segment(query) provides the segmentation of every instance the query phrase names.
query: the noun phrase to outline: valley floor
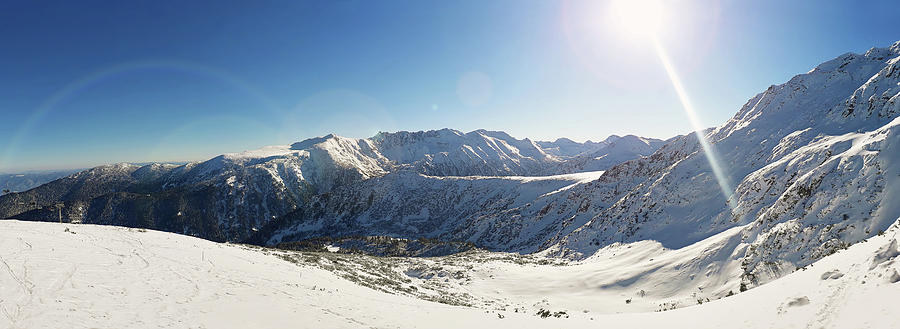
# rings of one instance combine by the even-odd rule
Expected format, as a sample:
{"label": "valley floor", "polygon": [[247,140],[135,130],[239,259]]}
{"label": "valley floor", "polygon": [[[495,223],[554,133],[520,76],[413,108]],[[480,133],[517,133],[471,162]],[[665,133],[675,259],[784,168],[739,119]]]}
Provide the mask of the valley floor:
{"label": "valley floor", "polygon": [[[823,259],[812,266],[756,288],[717,300],[715,296],[736,283],[730,279],[736,273],[728,254],[723,256],[722,267],[691,271],[692,259],[712,245],[734,242],[736,228],[680,250],[666,250],[652,241],[612,246],[581,262],[480,251],[439,258],[380,258],[345,254],[289,252],[241,245],[224,244],[168,233],[104,226],[45,223],[0,220],[0,328],[442,328],[566,328],[593,327],[640,328],[654,327],[677,328],[899,328],[900,318],[893,314],[900,291],[897,228]],[[663,312],[652,312],[675,303],[680,308]],[[550,311],[547,319],[536,315],[542,310]]]}

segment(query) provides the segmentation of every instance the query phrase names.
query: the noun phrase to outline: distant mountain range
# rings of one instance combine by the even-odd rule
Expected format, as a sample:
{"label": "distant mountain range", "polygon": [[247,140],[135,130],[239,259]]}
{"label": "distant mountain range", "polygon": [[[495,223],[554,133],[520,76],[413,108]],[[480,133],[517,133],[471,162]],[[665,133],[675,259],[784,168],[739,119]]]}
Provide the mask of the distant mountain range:
{"label": "distant mountain range", "polygon": [[[491,180],[485,177],[542,176],[579,172],[586,166],[600,171],[610,164],[652,154],[664,141],[633,136],[612,137],[603,142],[576,143],[568,140],[537,142],[516,139],[503,132],[481,130],[465,133],[449,129],[432,131],[381,133],[369,139],[355,139],[331,135],[308,139],[291,145],[266,147],[256,150],[218,156],[206,161],[183,164],[118,164],[97,167],[58,179],[23,193],[14,193],[0,198],[0,217],[36,220],[61,219],[65,221],[144,227],[198,236],[218,241],[244,241],[252,236],[254,241],[260,241],[259,231],[289,220],[280,218],[290,213],[311,212],[310,206],[332,193],[359,192],[385,184],[409,184],[410,188],[457,176],[470,178],[452,178],[446,182],[481,182],[482,190],[492,190],[492,181],[506,181],[518,186],[523,179],[516,178]],[[554,190],[579,180],[571,178],[551,178]],[[56,204],[63,204],[62,210],[56,209]],[[418,194],[414,189],[406,193]]]}
{"label": "distant mountain range", "polygon": [[46,171],[32,172],[28,172],[9,174],[0,174],[0,190],[4,191],[8,190],[12,192],[18,192],[25,191],[43,184],[72,174],[81,170],[71,170]]}

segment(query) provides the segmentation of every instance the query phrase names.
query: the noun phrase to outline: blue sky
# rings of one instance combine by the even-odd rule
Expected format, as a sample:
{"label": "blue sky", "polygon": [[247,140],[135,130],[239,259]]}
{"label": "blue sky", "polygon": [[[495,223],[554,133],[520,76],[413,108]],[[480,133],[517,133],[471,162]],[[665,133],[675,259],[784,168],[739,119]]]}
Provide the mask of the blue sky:
{"label": "blue sky", "polygon": [[[380,131],[452,128],[467,131],[481,128],[506,131],[516,137],[548,140],[566,136],[579,141],[602,139],[611,134],[633,134],[662,138],[690,132],[690,125],[657,58],[646,42],[627,40],[608,27],[603,1],[333,1],[2,1],[0,7],[0,172],[91,166],[115,162],[200,160],[217,154],[291,142],[330,133],[351,137],[368,137]],[[711,127],[726,120],[754,94],[848,51],[860,52],[900,40],[900,5],[894,1],[696,1],[664,1],[668,17],[660,37],[692,98],[704,124]]]}

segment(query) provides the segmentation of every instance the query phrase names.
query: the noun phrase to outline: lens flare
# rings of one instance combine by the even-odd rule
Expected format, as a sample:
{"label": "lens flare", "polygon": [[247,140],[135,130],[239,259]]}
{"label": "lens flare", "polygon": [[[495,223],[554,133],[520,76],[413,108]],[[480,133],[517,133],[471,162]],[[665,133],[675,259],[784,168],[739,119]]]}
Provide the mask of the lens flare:
{"label": "lens flare", "polygon": [[716,155],[714,148],[705,137],[704,126],[700,121],[684,87],[676,71],[659,39],[659,34],[666,22],[667,10],[659,0],[612,0],[609,7],[613,22],[619,34],[627,38],[642,41],[649,39],[668,76],[701,146],[721,190],[726,199],[729,206],[733,211],[737,210],[737,203],[733,196],[733,191],[731,183]]}
{"label": "lens flare", "polygon": [[692,103],[663,46],[657,38],[652,38],[653,45],[658,56],[672,84],[702,148],[721,189],[728,203],[729,207],[733,210],[737,210],[737,203],[733,196],[733,190],[729,179],[717,158],[716,153],[713,147],[706,138],[704,132],[704,125],[700,122]]}

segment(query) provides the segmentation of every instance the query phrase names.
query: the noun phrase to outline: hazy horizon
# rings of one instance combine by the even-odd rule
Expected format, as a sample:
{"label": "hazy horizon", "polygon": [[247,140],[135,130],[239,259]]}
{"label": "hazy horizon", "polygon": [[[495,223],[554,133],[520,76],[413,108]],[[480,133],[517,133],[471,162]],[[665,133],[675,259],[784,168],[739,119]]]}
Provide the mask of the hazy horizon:
{"label": "hazy horizon", "polygon": [[[127,163],[140,165],[156,163],[177,164],[184,164],[197,161],[203,161],[222,154],[229,153],[234,153],[267,147],[267,146],[286,145],[308,139],[325,136],[324,134],[319,136],[311,136],[300,138],[288,143],[260,145],[259,146],[241,150],[233,150],[219,153],[207,154],[200,154],[191,159],[165,160],[152,161],[128,160],[95,163],[82,166],[64,167],[52,167],[42,168],[40,167],[26,168],[19,170],[14,169],[5,171],[0,170],[0,174],[5,175],[53,172],[79,170],[83,170],[98,166],[121,163]],[[622,136],[633,135],[635,134],[612,134],[601,138],[581,140],[574,139],[564,136],[548,139],[536,139],[526,136],[511,136],[518,139],[530,139],[536,141],[542,141],[552,142],[564,138],[580,143],[584,143],[589,141],[594,142],[602,141],[613,135]],[[469,131],[461,131],[463,134],[477,130],[499,131],[495,129],[489,129],[482,128]],[[677,134],[669,137],[659,139],[666,140],[678,136]],[[354,137],[350,138],[370,138],[374,136]],[[440,128],[434,130],[445,129],[455,129],[450,127]],[[340,136],[344,138],[350,136]],[[648,136],[638,136],[642,138]]]}

